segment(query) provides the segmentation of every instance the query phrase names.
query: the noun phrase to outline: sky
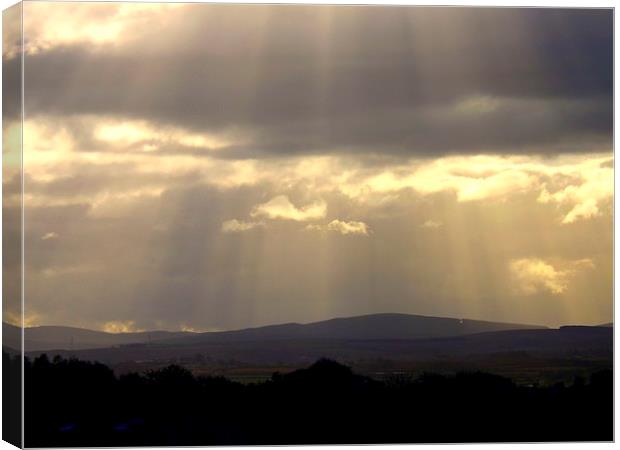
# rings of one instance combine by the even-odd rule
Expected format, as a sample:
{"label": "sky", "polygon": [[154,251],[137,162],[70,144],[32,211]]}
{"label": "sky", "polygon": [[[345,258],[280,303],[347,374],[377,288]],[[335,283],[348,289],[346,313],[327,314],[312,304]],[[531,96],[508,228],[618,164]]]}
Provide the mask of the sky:
{"label": "sky", "polygon": [[[93,3],[24,3],[24,39],[5,25],[3,56],[5,86],[19,84],[20,49],[25,51],[23,149],[26,325],[72,325],[115,332],[154,329],[209,331],[384,312],[395,312],[548,325],[597,324],[612,321],[613,85],[613,18],[611,9],[549,9]],[[6,104],[3,123],[5,154],[19,152],[19,109]],[[4,175],[4,216],[19,212],[19,173]],[[7,258],[6,273],[19,269],[19,258]],[[18,312],[5,309],[4,320],[14,320]]]}

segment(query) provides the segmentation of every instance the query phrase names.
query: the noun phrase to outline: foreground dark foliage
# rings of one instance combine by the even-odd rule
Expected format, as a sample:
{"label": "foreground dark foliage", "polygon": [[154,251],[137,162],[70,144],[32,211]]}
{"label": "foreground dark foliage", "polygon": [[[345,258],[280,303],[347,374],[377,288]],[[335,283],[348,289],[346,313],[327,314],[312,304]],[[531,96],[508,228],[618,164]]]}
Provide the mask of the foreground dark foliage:
{"label": "foreground dark foliage", "polygon": [[482,373],[465,373],[454,376],[425,375],[415,380],[402,377],[380,382],[355,374],[348,368],[330,360],[320,360],[309,368],[284,375],[275,374],[270,381],[261,384],[243,385],[223,378],[195,377],[182,367],[172,366],[142,375],[130,374],[117,378],[109,368],[101,364],[42,356],[25,364],[26,408],[25,445],[34,447],[51,446],[190,445],[439,442],[613,440],[613,383],[611,371],[597,372],[588,382],[578,377],[571,386],[522,387],[503,377]]}
{"label": "foreground dark foliage", "polygon": [[2,439],[12,444],[17,447],[22,447],[21,442],[21,426],[22,408],[21,387],[22,379],[21,366],[19,358],[13,358],[7,353],[3,351],[2,382],[2,410],[4,413],[2,416]]}

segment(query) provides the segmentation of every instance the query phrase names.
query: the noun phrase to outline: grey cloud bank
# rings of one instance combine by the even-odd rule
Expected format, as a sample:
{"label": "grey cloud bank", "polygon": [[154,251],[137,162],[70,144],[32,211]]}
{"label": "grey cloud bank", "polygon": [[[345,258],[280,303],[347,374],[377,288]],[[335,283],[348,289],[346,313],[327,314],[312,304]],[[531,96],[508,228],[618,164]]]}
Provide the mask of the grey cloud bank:
{"label": "grey cloud bank", "polygon": [[353,153],[366,152],[432,156],[450,153],[547,153],[597,151],[611,145],[612,113],[612,14],[610,10],[483,9],[394,7],[270,6],[195,5],[167,11],[163,26],[154,20],[139,30],[127,29],[123,45],[94,45],[89,42],[64,44],[26,55],[26,110],[31,114],[99,114],[142,119],[205,131],[237,130],[250,136],[249,143],[231,146],[221,157],[259,157],[271,155]]}
{"label": "grey cloud bank", "polygon": [[[401,312],[552,325],[609,322],[612,311],[612,225],[613,177],[612,130],[612,10],[593,10],[213,5],[156,5],[32,2],[26,6],[25,148],[27,320],[32,324],[59,324],[111,329],[223,329],[380,312]],[[14,55],[4,53],[5,83],[16,83]],[[19,186],[19,177],[4,177],[5,194]],[[7,110],[5,130],[15,132],[15,111]],[[15,213],[16,196],[6,196],[5,214]],[[19,260],[8,254],[10,270],[19,270]]]}

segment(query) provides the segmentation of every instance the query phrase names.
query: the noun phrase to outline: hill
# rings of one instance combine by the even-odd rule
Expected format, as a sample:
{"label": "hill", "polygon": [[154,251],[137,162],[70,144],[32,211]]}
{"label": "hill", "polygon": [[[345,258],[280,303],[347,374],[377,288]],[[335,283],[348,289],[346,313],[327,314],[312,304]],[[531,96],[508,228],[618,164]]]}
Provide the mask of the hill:
{"label": "hill", "polygon": [[[146,343],[183,336],[192,333],[159,331],[128,333],[111,333],[80,328],[60,326],[39,326],[25,328],[25,351],[66,350],[77,350],[112,347],[123,345]],[[19,328],[3,322],[3,346],[15,349],[20,347],[21,336]]]}
{"label": "hill", "polygon": [[[26,351],[66,350],[80,350],[112,347],[125,345],[155,343],[181,345],[194,345],[202,343],[214,343],[283,340],[400,340],[423,339],[459,336],[486,332],[522,329],[543,329],[544,327],[530,325],[402,314],[375,314],[346,318],[339,318],[306,324],[292,323],[222,332],[209,332],[201,333],[157,331],[133,333],[110,333],[79,328],[55,326],[44,326],[25,328],[25,343]],[[3,322],[4,347],[19,348],[20,336],[18,328]]]}
{"label": "hill", "polygon": [[[613,355],[613,327],[564,326],[558,329],[537,328],[503,329],[476,333],[472,330],[499,327],[508,327],[512,325],[483,322],[396,315],[380,315],[346,319],[338,319],[306,325],[290,324],[229,332],[176,334],[166,332],[154,334],[149,343],[143,332],[114,335],[114,346],[66,349],[27,349],[28,357],[35,357],[42,353],[102,362],[118,373],[156,369],[172,363],[181,364],[196,373],[215,373],[250,382],[263,379],[277,369],[287,371],[305,366],[321,358],[329,358],[349,364],[364,374],[380,377],[391,373],[435,371],[450,373],[460,370],[483,370],[508,376],[523,383],[569,380],[576,375],[586,376],[594,371],[611,367]],[[407,328],[406,323],[426,325],[433,322],[443,325],[427,331],[421,326],[414,330]],[[75,340],[77,345],[94,345],[84,342]],[[423,337],[433,333],[441,334],[437,337]],[[109,333],[102,333],[107,340]]]}
{"label": "hill", "polygon": [[314,339],[343,340],[423,339],[466,335],[484,332],[519,329],[545,329],[541,326],[496,322],[391,313],[385,313],[343,318],[338,318],[305,324],[293,323],[260,327],[224,332],[197,333],[177,338],[167,339],[167,343],[229,342]]}
{"label": "hill", "polygon": [[198,342],[191,343],[158,341],[148,345],[133,345],[85,350],[53,352],[66,356],[75,356],[81,359],[100,361],[111,365],[132,361],[185,361],[189,364],[198,357],[212,361],[225,361],[230,365],[270,366],[285,365],[298,367],[322,357],[326,357],[342,361],[430,361],[466,360],[487,355],[522,352],[547,356],[590,355],[607,357],[612,352],[613,338],[612,329],[603,327],[563,327],[559,329],[533,329],[497,331],[450,337],[418,339],[281,339]]}

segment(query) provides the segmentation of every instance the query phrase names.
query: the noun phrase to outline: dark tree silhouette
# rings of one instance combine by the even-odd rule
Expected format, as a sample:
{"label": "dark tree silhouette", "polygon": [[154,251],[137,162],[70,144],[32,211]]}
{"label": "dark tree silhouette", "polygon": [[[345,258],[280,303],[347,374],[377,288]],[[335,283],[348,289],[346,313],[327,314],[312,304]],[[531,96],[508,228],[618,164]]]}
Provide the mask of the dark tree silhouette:
{"label": "dark tree silhouette", "polygon": [[587,380],[577,378],[571,385],[520,386],[505,377],[484,373],[460,373],[453,376],[425,374],[415,379],[404,376],[382,382],[356,374],[349,368],[331,360],[319,360],[308,368],[285,374],[276,374],[267,382],[245,385],[219,377],[195,377],[185,368],[175,365],[142,374],[133,373],[117,377],[103,364],[57,358],[51,360],[43,355],[25,363],[26,402],[25,445],[35,447],[58,446],[200,445],[366,443],[569,441],[609,441],[613,439],[613,378],[610,370],[595,373]]}
{"label": "dark tree silhouette", "polygon": [[21,360],[19,355],[12,356],[6,352],[3,352],[2,381],[2,405],[3,413],[2,418],[3,432],[2,439],[18,447],[22,447],[22,427],[21,423],[22,411],[21,385],[22,381],[22,373]]}

